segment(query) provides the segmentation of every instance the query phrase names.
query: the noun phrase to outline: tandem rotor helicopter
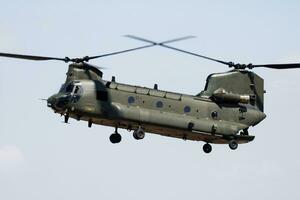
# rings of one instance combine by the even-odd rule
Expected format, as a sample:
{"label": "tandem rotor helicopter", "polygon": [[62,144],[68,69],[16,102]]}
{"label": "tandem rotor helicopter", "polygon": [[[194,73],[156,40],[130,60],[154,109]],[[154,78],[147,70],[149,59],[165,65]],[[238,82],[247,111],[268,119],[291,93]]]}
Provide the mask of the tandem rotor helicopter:
{"label": "tandem rotor helicopter", "polygon": [[[87,121],[89,127],[96,124],[114,127],[115,131],[109,138],[113,144],[121,142],[121,136],[118,132],[119,127],[133,132],[133,137],[138,140],[144,139],[146,132],[187,140],[204,141],[203,150],[206,154],[212,151],[212,144],[228,144],[231,150],[237,149],[238,144],[247,143],[253,140],[254,136],[249,134],[248,129],[260,123],[266,116],[264,112],[264,80],[250,69],[261,67],[276,69],[283,69],[300,68],[300,63],[284,64],[268,64],[262,65],[246,64],[236,64],[232,62],[227,62],[180,49],[167,45],[169,43],[191,38],[194,36],[183,37],[159,43],[146,39],[130,35],[126,37],[149,43],[149,45],[96,56],[79,58],[62,58],[3,53],[0,56],[13,58],[39,61],[56,60],[66,62],[70,62],[65,83],[58,92],[47,99],[47,105],[57,113],[64,116],[64,122],[68,123],[69,118]],[[88,63],[89,60],[119,54],[150,47],[160,46],[206,59],[226,65],[234,69],[226,72],[210,74],[207,78],[204,90],[195,95],[189,95],[159,90],[156,84],[151,88],[135,86],[116,82],[114,76],[111,81],[103,80],[101,68]]]}

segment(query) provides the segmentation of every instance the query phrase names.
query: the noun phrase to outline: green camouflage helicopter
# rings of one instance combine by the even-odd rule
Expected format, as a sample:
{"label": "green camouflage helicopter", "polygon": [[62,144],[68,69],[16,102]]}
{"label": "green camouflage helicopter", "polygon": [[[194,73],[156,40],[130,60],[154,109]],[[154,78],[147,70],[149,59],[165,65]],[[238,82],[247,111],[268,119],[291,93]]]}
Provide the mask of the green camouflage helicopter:
{"label": "green camouflage helicopter", "polygon": [[[300,63],[287,64],[247,65],[223,61],[186,51],[165,44],[190,38],[191,36],[169,40],[165,42],[158,43],[139,37],[128,35],[128,37],[150,43],[144,46],[97,56],[78,58],[62,58],[26,55],[5,53],[0,53],[0,56],[14,58],[40,61],[51,60],[70,62],[66,80],[57,94],[53,95],[47,99],[47,105],[52,108],[54,112],[64,116],[64,120],[67,124],[70,118],[87,121],[89,127],[96,124],[114,127],[115,131],[109,138],[113,144],[121,142],[121,136],[118,132],[118,128],[133,130],[133,137],[138,140],[144,139],[146,132],[158,134],[165,136],[179,138],[186,140],[204,141],[203,149],[205,153],[210,153],[212,149],[210,143],[219,144],[229,144],[230,149],[235,150],[239,144],[247,143],[253,140],[255,136],[249,135],[248,130],[250,126],[254,126],[261,122],[266,116],[264,112],[264,80],[252,71],[246,70],[261,67],[280,69],[300,68]],[[160,46],[196,56],[223,64],[234,69],[227,72],[210,74],[207,78],[204,90],[197,95],[189,95],[159,90],[156,84],[151,88],[135,86],[116,82],[114,76],[111,81],[103,80],[101,68],[87,63],[90,60],[146,48],[154,46]]]}

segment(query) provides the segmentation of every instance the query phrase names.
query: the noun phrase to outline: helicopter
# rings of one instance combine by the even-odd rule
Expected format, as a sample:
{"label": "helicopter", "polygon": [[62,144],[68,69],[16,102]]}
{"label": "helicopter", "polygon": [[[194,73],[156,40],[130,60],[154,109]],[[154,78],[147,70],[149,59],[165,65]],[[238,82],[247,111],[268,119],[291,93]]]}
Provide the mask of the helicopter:
{"label": "helicopter", "polygon": [[[114,127],[115,131],[109,137],[110,142],[114,144],[121,142],[122,137],[117,129],[127,129],[137,141],[145,138],[146,132],[185,140],[204,141],[203,150],[206,154],[212,151],[212,144],[228,144],[231,150],[236,150],[238,145],[253,141],[255,136],[249,134],[249,128],[258,124],[266,118],[264,111],[264,79],[250,70],[260,67],[275,69],[283,69],[300,68],[300,63],[254,65],[256,64],[237,64],[216,59],[166,45],[172,42],[193,38],[195,36],[188,36],[158,43],[147,39],[127,34],[126,37],[149,43],[148,45],[91,57],[87,56],[80,58],[63,58],[5,53],[0,53],[0,56],[12,58],[40,61],[55,60],[69,63],[66,79],[59,91],[47,99],[47,105],[56,113],[64,117],[64,122],[68,124],[69,118],[86,121],[89,128],[94,124]],[[90,60],[147,48],[154,46],[159,46],[206,59],[225,65],[234,69],[221,73],[212,73],[207,77],[204,90],[197,94],[191,95],[159,90],[157,84],[152,88],[137,86],[116,82],[115,76],[110,80],[103,80],[103,69],[89,63]]]}

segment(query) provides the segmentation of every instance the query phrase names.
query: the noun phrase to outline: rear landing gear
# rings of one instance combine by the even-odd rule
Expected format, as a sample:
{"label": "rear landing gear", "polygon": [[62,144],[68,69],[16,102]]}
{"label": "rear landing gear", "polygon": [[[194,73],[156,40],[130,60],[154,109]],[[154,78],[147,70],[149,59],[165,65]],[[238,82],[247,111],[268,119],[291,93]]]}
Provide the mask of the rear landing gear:
{"label": "rear landing gear", "polygon": [[115,133],[111,134],[109,138],[111,142],[111,143],[115,144],[120,142],[122,138],[122,136],[117,132],[117,128],[116,126]]}
{"label": "rear landing gear", "polygon": [[231,150],[236,150],[238,147],[238,143],[234,140],[232,140],[229,142],[229,146]]}
{"label": "rear landing gear", "polygon": [[206,153],[210,153],[212,150],[212,146],[208,143],[207,143],[203,145],[203,151]]}
{"label": "rear landing gear", "polygon": [[144,138],[145,136],[145,132],[140,126],[138,129],[133,132],[133,136],[136,140],[140,140]]}

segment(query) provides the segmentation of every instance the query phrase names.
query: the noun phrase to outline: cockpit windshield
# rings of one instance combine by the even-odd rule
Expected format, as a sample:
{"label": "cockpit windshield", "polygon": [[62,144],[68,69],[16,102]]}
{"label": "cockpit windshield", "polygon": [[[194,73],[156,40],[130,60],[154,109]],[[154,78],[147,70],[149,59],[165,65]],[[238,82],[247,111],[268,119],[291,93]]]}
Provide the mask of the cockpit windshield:
{"label": "cockpit windshield", "polygon": [[67,93],[71,93],[73,91],[74,85],[72,84],[70,84],[66,86],[65,91]]}
{"label": "cockpit windshield", "polygon": [[61,87],[60,92],[63,93],[69,93],[78,94],[80,91],[80,86],[76,84],[72,83],[68,83],[70,84],[63,84]]}
{"label": "cockpit windshield", "polygon": [[61,93],[63,93],[65,88],[65,84],[62,84],[59,91]]}
{"label": "cockpit windshield", "polygon": [[60,89],[59,92],[64,93],[71,93],[73,90],[74,85],[71,83],[69,84],[63,84]]}

